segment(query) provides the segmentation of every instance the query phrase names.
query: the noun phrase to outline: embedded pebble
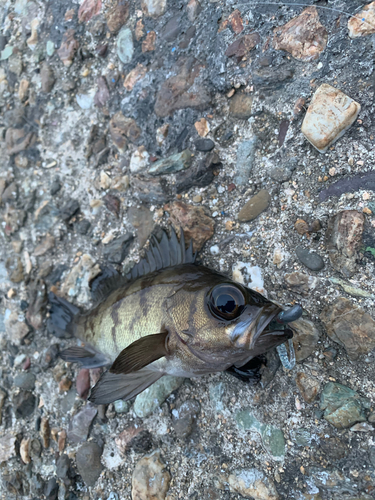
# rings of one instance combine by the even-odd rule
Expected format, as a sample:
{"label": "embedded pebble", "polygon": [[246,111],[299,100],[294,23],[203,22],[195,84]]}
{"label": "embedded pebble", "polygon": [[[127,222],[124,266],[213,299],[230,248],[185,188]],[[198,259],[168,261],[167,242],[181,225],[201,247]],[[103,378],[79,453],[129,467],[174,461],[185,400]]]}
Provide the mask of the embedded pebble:
{"label": "embedded pebble", "polygon": [[302,132],[308,140],[319,152],[324,153],[333,143],[337,141],[356,120],[361,108],[360,104],[349,97],[339,90],[327,84],[322,84],[316,91],[308,109],[301,128]]}
{"label": "embedded pebble", "polygon": [[149,499],[160,500],[164,500],[170,484],[171,476],[162,460],[159,451],[156,451],[150,455],[144,457],[136,463],[132,478],[132,500],[144,500]]}
{"label": "embedded pebble", "polygon": [[122,63],[126,64],[130,63],[133,56],[134,51],[133,38],[132,33],[130,29],[126,27],[122,28],[117,37],[117,54]]}
{"label": "embedded pebble", "polygon": [[307,249],[300,247],[296,247],[296,254],[301,263],[309,269],[313,271],[321,271],[324,267],[324,262],[322,258],[315,252],[311,252]]}
{"label": "embedded pebble", "polygon": [[87,486],[94,486],[102,471],[103,467],[101,463],[102,448],[94,442],[88,442],[81,445],[76,454],[76,459],[77,467],[78,471],[82,478],[84,482]]}
{"label": "embedded pebble", "polygon": [[245,204],[240,211],[238,215],[238,220],[241,222],[247,222],[252,220],[259,216],[261,213],[267,209],[271,201],[270,193],[266,190],[262,189]]}

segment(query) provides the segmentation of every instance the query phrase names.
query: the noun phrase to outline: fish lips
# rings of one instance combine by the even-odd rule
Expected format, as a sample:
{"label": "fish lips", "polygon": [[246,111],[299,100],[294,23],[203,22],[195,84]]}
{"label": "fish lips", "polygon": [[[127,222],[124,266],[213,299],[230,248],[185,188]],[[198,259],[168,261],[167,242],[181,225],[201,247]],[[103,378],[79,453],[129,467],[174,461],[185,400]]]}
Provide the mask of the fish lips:
{"label": "fish lips", "polygon": [[271,303],[259,308],[249,307],[242,313],[241,318],[230,331],[229,336],[233,346],[242,349],[250,350],[254,348],[259,338],[269,325],[276,317],[280,313],[281,309],[279,306]]}

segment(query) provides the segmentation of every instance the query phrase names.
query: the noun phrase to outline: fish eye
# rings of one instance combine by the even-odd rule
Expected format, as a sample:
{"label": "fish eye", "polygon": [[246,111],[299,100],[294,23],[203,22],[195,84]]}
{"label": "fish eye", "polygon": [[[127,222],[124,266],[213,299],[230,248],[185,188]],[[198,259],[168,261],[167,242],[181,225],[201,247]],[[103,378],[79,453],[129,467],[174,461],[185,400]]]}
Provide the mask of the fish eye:
{"label": "fish eye", "polygon": [[213,288],[210,294],[209,301],[209,306],[211,313],[220,318],[230,320],[239,316],[242,312],[245,305],[245,297],[240,289],[232,285],[225,284],[223,285],[219,285]]}

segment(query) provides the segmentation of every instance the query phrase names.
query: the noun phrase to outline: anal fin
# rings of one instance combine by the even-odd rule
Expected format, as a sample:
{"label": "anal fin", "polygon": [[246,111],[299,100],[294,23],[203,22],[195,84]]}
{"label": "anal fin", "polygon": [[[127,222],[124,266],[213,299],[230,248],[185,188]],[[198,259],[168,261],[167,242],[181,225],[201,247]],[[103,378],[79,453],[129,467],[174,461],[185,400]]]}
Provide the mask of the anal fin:
{"label": "anal fin", "polygon": [[103,354],[94,352],[87,349],[83,347],[77,346],[73,346],[66,349],[60,353],[60,357],[65,361],[70,362],[77,363],[81,364],[84,368],[90,369],[108,365],[109,363],[107,358]]}
{"label": "anal fin", "polygon": [[119,399],[128,400],[136,396],[155,382],[165,374],[161,372],[150,370],[146,368],[133,373],[125,374],[115,374],[108,371],[103,374],[92,390],[88,400],[95,404],[109,404]]}

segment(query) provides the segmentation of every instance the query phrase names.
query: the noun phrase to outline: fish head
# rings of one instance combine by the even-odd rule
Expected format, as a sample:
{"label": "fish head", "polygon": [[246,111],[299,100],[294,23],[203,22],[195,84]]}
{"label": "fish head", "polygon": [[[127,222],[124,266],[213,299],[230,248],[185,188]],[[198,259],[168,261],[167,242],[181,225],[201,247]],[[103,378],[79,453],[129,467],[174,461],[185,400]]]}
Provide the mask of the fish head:
{"label": "fish head", "polygon": [[173,295],[173,307],[169,308],[174,324],[174,330],[180,342],[191,355],[205,364],[206,371],[221,371],[234,364],[238,366],[280,344],[291,337],[291,333],[281,327],[275,327],[275,319],[283,310],[280,306],[270,301],[257,292],[206,268],[200,268],[194,280],[189,280],[185,275],[182,287]]}

